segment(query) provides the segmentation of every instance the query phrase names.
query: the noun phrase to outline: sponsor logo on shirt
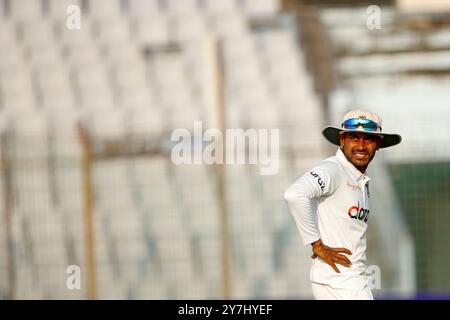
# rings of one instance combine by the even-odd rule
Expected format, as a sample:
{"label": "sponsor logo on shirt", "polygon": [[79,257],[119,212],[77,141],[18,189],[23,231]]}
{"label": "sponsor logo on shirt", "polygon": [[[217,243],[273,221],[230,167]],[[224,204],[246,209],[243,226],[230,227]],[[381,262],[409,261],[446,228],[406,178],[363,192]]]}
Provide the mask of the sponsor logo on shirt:
{"label": "sponsor logo on shirt", "polygon": [[354,185],[347,181],[347,186],[351,188],[355,191],[361,190],[361,187],[358,185]]}
{"label": "sponsor logo on shirt", "polygon": [[318,174],[312,171],[310,171],[310,174],[315,178],[317,178],[317,181],[322,191],[324,190],[325,186],[324,182],[323,181]]}
{"label": "sponsor logo on shirt", "polygon": [[361,207],[360,206],[358,201],[358,204],[359,205],[350,207],[348,211],[348,214],[350,218],[355,219],[362,221],[367,222],[370,211],[371,210]]}

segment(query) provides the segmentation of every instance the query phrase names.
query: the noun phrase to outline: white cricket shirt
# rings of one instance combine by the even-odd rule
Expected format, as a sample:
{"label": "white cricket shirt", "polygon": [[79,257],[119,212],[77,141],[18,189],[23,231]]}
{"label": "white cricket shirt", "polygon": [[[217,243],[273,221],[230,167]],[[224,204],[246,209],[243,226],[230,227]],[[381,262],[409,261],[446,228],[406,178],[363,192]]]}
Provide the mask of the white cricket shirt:
{"label": "white cricket shirt", "polygon": [[329,285],[334,288],[359,290],[364,288],[368,282],[365,263],[366,259],[366,233],[369,214],[369,188],[368,183],[370,178],[363,174],[350,163],[339,148],[336,155],[322,161],[310,171],[306,173],[287,189],[284,196],[302,239],[304,245],[309,245],[319,239],[326,245],[333,248],[342,247],[350,250],[353,255],[346,255],[352,264],[349,268],[336,264],[341,273],[335,272],[333,268],[319,258],[313,260],[310,275],[310,280],[316,283]]}

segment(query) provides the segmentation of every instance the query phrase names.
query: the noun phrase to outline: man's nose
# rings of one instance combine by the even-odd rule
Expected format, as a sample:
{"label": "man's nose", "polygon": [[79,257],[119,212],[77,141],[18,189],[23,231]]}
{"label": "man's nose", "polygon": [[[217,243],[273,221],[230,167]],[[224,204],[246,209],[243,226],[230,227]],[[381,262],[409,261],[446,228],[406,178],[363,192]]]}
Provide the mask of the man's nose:
{"label": "man's nose", "polygon": [[357,141],[357,147],[360,149],[365,149],[365,139],[363,138],[359,138]]}

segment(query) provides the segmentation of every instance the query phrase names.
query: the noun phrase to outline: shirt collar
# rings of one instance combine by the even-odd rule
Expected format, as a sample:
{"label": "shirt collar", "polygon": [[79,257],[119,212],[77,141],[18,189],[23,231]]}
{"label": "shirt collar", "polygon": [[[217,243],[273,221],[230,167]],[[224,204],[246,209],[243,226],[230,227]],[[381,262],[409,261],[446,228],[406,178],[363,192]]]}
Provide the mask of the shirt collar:
{"label": "shirt collar", "polygon": [[362,173],[350,162],[348,160],[342,151],[339,147],[336,153],[336,156],[338,160],[343,166],[355,179],[355,180],[359,182],[364,181],[364,183],[370,180],[370,178],[366,175]]}

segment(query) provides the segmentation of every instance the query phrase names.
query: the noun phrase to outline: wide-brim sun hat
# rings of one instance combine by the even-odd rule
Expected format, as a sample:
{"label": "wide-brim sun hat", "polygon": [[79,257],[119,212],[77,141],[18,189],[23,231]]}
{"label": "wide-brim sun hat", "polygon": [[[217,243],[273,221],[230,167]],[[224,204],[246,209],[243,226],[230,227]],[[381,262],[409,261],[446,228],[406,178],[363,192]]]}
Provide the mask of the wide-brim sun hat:
{"label": "wide-brim sun hat", "polygon": [[326,139],[333,144],[340,146],[339,139],[340,133],[347,132],[362,132],[366,134],[381,136],[382,138],[380,148],[387,148],[398,144],[402,141],[402,137],[398,134],[386,133],[382,132],[382,120],[380,116],[372,112],[360,110],[354,110],[345,114],[341,127],[327,126],[321,131]]}

